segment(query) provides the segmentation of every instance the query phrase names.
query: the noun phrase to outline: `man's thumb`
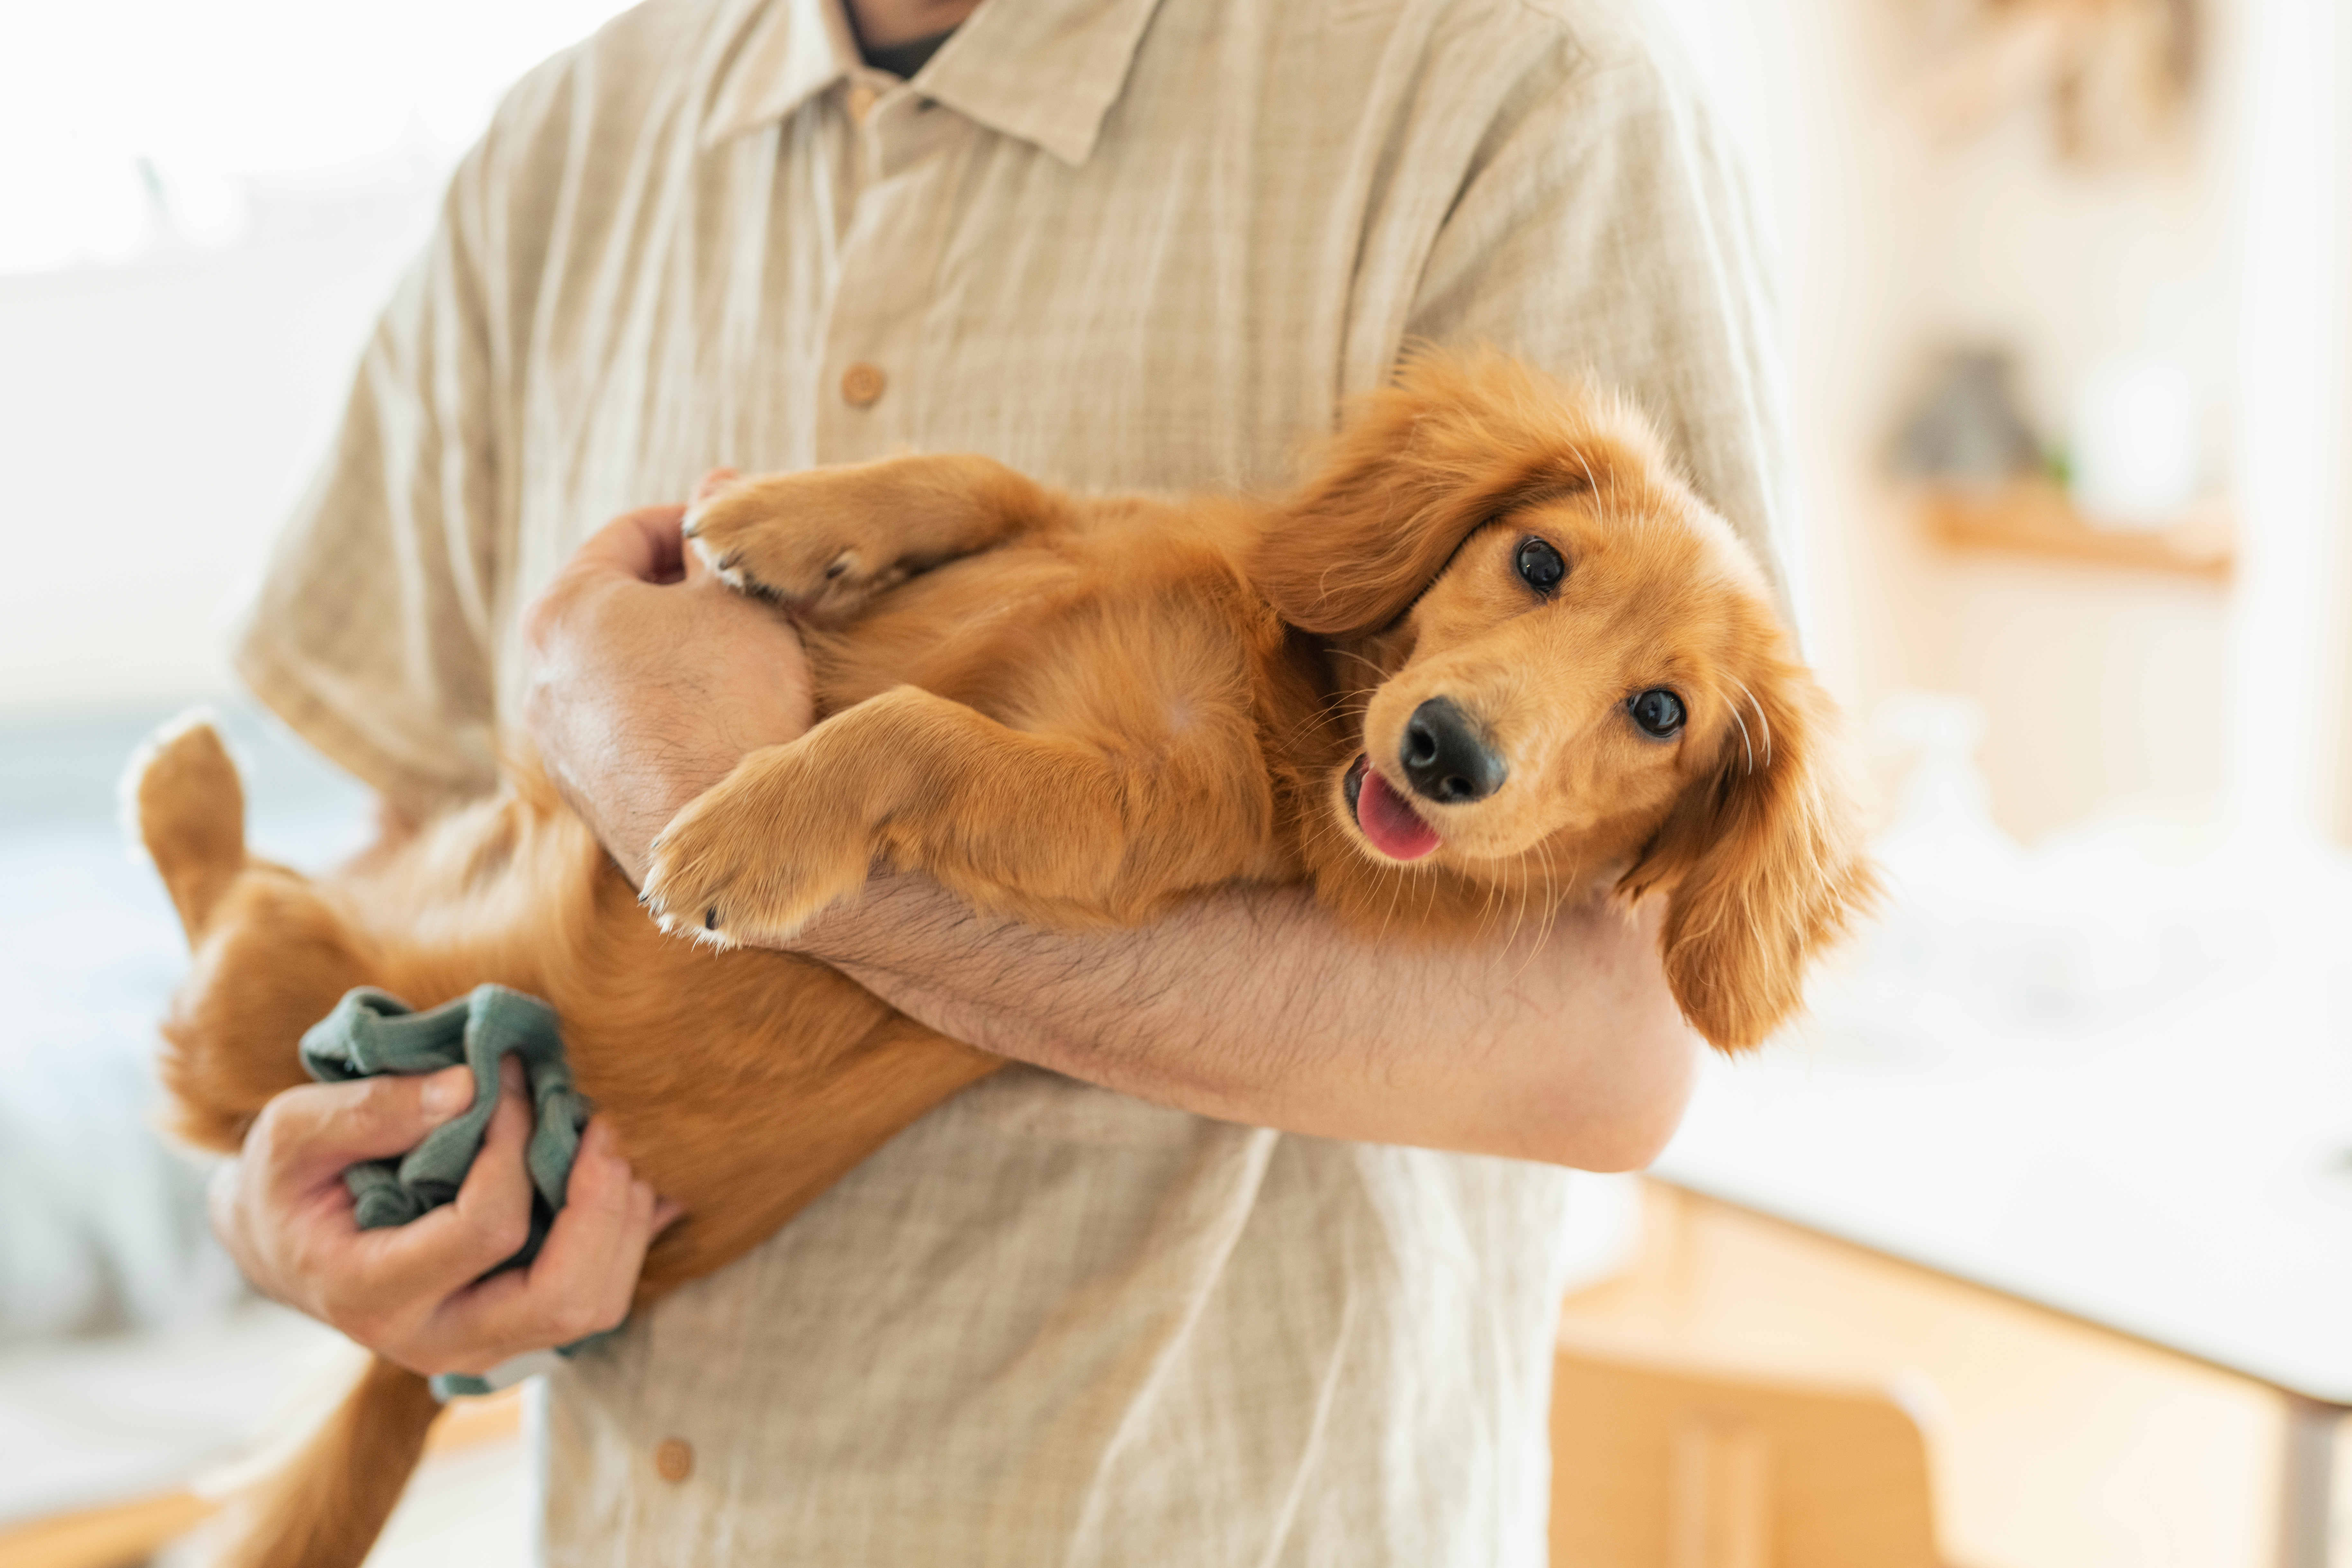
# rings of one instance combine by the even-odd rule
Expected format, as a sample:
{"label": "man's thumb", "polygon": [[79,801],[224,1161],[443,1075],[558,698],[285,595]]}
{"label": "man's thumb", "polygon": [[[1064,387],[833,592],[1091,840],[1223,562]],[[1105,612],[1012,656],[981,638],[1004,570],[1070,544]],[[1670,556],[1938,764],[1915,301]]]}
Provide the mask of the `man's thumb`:
{"label": "man's thumb", "polygon": [[473,1070],[469,1066],[459,1064],[422,1077],[417,1080],[419,1109],[428,1126],[436,1126],[463,1111],[472,1103],[475,1089]]}
{"label": "man's thumb", "polygon": [[339,1164],[400,1154],[415,1146],[429,1131],[464,1110],[473,1101],[474,1089],[471,1068],[461,1065],[424,1075],[384,1075],[353,1082],[315,1086],[279,1097],[291,1113],[276,1131],[301,1147],[312,1158]]}

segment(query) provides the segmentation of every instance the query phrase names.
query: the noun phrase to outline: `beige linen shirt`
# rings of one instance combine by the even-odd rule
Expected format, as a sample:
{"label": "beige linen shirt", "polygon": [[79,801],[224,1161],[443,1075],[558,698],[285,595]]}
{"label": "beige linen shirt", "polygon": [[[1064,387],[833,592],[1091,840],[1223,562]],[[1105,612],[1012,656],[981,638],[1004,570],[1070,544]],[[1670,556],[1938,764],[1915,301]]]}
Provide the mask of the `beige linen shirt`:
{"label": "beige linen shirt", "polygon": [[[1741,194],[1716,132],[1631,0],[988,0],[910,83],[862,66],[834,0],[652,0],[522,81],[453,181],[439,231],[385,313],[325,471],[280,543],[239,653],[259,695],[322,749],[413,811],[486,788],[498,716],[513,695],[516,611],[587,531],[626,508],[679,496],[708,465],[782,469],[916,450],[975,449],[1066,487],[1180,489],[1277,484],[1300,437],[1328,428],[1341,397],[1377,384],[1409,339],[1490,343],[1627,388],[1658,418],[1697,485],[1773,563],[1780,447],[1764,294]],[[1561,1282],[1562,1175],[1499,1160],[1322,1141],[1218,1122],[1015,1068],[935,1110],[743,1262],[677,1295],[551,1379],[544,1407],[543,1556],[553,1564],[1540,1564],[1550,1327]]]}

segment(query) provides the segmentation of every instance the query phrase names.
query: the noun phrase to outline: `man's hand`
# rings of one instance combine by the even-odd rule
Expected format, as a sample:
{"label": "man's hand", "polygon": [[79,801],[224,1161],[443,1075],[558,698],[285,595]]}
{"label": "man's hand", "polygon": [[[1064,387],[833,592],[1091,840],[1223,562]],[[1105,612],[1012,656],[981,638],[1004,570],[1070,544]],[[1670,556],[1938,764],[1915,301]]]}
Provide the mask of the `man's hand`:
{"label": "man's hand", "polygon": [[727,588],[682,543],[683,508],[669,505],[627,513],[590,538],[522,614],[526,723],[552,781],[631,879],[641,884],[651,842],[681,807],[721,779],[751,751],[794,739],[810,726],[813,710],[807,669],[796,634],[772,609]]}
{"label": "man's hand", "polygon": [[568,1183],[566,1203],[530,1267],[480,1278],[520,1248],[528,1234],[531,1193],[522,1153],[530,1121],[518,1063],[507,1061],[502,1096],[478,1154],[456,1199],[405,1226],[361,1231],[341,1173],[352,1163],[402,1153],[472,1102],[471,1069],[297,1087],[268,1101],[237,1157],[217,1172],[210,1191],[213,1226],[249,1280],[266,1295],[323,1321],[378,1353],[420,1373],[482,1373],[518,1354],[564,1344],[616,1325],[625,1317],[647,1246],[677,1212],[631,1174],[602,1118],[589,1123]]}

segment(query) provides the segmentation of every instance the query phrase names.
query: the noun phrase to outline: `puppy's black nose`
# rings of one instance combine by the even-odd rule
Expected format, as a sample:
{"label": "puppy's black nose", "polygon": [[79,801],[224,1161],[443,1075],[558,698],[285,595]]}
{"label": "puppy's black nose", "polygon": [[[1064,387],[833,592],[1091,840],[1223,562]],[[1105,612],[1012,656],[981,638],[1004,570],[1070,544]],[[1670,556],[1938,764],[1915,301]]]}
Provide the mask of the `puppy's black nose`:
{"label": "puppy's black nose", "polygon": [[1413,792],[1438,804],[1464,804],[1486,798],[1500,787],[1508,771],[1505,759],[1477,737],[1466,714],[1452,700],[1439,696],[1424,702],[1416,709],[1406,725],[1400,760]]}

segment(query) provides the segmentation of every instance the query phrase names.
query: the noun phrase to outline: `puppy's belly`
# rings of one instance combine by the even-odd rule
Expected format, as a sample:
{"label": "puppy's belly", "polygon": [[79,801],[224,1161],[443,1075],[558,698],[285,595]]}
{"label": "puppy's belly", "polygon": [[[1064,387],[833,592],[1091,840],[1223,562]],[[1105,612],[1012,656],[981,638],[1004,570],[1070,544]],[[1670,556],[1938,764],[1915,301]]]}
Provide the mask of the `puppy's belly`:
{"label": "puppy's belly", "polygon": [[1001,549],[941,567],[888,594],[852,625],[808,636],[820,712],[833,713],[898,685],[912,685],[963,704],[1019,730],[1094,731],[1130,746],[1151,749],[1174,731],[1223,719],[1245,727],[1249,656],[1205,562],[1169,551],[1122,570],[1096,558],[1108,541]]}

